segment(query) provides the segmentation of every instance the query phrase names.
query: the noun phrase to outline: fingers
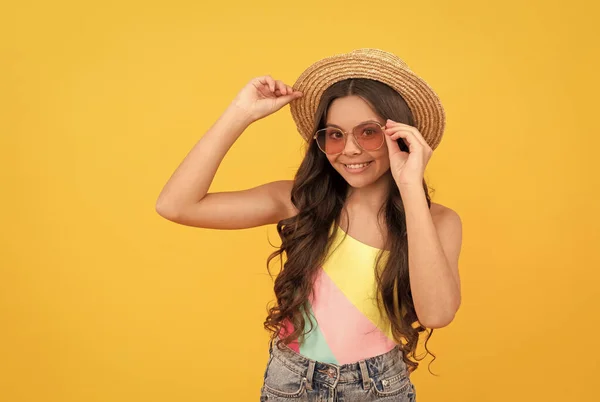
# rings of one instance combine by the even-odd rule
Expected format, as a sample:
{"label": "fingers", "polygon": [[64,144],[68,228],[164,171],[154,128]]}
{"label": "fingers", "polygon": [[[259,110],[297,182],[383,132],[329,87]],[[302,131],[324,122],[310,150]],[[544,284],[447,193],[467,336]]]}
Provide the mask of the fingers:
{"label": "fingers", "polygon": [[398,131],[394,133],[389,133],[385,136],[390,138],[390,140],[394,141],[400,140],[404,142],[408,148],[408,152],[414,152],[418,149],[421,150],[425,148],[416,138],[412,132],[405,130],[401,130],[403,131]]}
{"label": "fingers", "polygon": [[284,95],[277,97],[276,102],[279,108],[283,107],[283,106],[292,101],[302,96],[302,93],[296,91],[292,93],[287,95]]}
{"label": "fingers", "polygon": [[287,85],[280,80],[275,80],[276,85],[276,89],[274,93],[277,97],[291,95],[293,95],[292,100],[302,94],[298,91],[294,91],[292,87],[288,85]]}
{"label": "fingers", "polygon": [[277,96],[281,96],[286,94],[286,91],[285,84],[284,84],[279,80],[275,80],[275,89],[274,94]]}
{"label": "fingers", "polygon": [[273,79],[269,74],[264,76],[258,77],[256,79],[259,84],[268,88],[269,92],[273,94],[277,97],[292,95],[292,100],[301,96],[303,94],[298,91],[294,91],[292,87],[286,84],[282,81]]}
{"label": "fingers", "polygon": [[395,154],[401,152],[400,146],[399,145],[396,141],[392,139],[390,135],[385,135],[385,140],[387,145],[388,151],[388,152],[390,156]]}
{"label": "fingers", "polygon": [[267,88],[269,92],[274,93],[276,89],[276,83],[274,79],[270,76],[269,75],[265,75],[265,76],[256,77],[253,81],[257,87],[258,88],[265,87]]}
{"label": "fingers", "polygon": [[395,122],[389,119],[386,121],[386,126],[385,133],[392,138],[390,139],[396,140],[402,138],[407,145],[408,145],[410,150],[413,150],[415,146],[418,147],[422,147],[425,149],[431,149],[420,132],[416,128],[412,126],[401,123]]}
{"label": "fingers", "polygon": [[390,139],[392,141],[397,141],[398,139],[402,139],[404,143],[408,146],[411,151],[414,149],[413,144],[418,141],[413,138],[411,142],[411,135],[410,131],[401,128],[396,126],[385,128],[385,137]]}
{"label": "fingers", "polygon": [[387,124],[390,128],[395,127],[404,131],[411,133],[418,142],[426,148],[430,147],[429,145],[417,128],[413,126],[401,123],[388,119]]}
{"label": "fingers", "polygon": [[276,88],[276,83],[274,79],[270,76],[265,76],[265,80],[267,83],[271,92],[275,92]]}
{"label": "fingers", "polygon": [[275,82],[278,83],[277,88],[275,92],[275,95],[279,96],[283,96],[292,94],[295,92],[292,87],[283,83],[283,82],[279,80]]}

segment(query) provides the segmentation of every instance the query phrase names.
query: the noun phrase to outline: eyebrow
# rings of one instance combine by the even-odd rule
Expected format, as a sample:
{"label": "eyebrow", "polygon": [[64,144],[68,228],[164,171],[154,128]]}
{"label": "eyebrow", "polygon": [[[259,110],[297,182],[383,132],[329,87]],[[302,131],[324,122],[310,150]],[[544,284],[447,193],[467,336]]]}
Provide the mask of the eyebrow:
{"label": "eyebrow", "polygon": [[[367,123],[376,123],[382,125],[382,123],[374,119],[373,120],[369,120],[361,122],[357,125],[359,125]],[[326,123],[325,126],[328,127],[333,127],[338,128],[341,130],[343,130],[343,128],[335,124],[331,123]]]}

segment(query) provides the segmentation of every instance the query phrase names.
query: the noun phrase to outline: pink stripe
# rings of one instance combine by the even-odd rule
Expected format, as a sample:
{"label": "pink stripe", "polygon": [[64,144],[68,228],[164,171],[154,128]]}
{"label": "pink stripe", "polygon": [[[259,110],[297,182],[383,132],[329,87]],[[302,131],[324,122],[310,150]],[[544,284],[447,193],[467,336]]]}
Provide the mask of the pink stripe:
{"label": "pink stripe", "polygon": [[[281,338],[285,337],[288,333],[289,334],[293,332],[293,326],[291,322],[287,319],[286,319],[282,322],[282,326],[280,329],[279,334]],[[289,344],[287,346],[293,350],[298,353],[300,353],[300,349],[298,339],[294,340]]]}
{"label": "pink stripe", "polygon": [[311,300],[312,308],[322,333],[330,349],[340,364],[352,363],[387,352],[394,347],[395,343],[391,340],[354,306],[335,284],[323,269],[320,270],[315,282],[314,296]]}

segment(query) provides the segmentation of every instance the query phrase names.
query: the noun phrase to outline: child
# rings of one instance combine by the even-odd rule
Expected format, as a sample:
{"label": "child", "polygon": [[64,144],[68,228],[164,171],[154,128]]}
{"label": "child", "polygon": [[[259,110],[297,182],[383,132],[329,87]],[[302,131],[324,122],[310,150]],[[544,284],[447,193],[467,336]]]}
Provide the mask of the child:
{"label": "child", "polygon": [[[399,401],[415,401],[416,393],[409,374],[417,368],[415,353],[420,333],[444,326],[450,324],[460,304],[460,283],[458,265],[463,230],[458,214],[451,209],[431,202],[424,176],[425,166],[442,138],[445,122],[444,110],[435,92],[397,56],[377,49],[362,49],[322,59],[308,68],[292,87],[265,75],[251,80],[182,162],[159,195],[157,210],[160,215],[177,223],[205,228],[234,229],[276,224],[283,244],[267,261],[285,253],[285,263],[275,282],[276,305],[271,308],[264,324],[271,333],[270,354],[261,391],[261,401],[292,398],[297,401],[320,400],[369,401],[389,397]],[[308,148],[294,179],[273,182],[243,191],[207,193],[222,158],[247,126],[289,104],[299,133],[308,141]]]}

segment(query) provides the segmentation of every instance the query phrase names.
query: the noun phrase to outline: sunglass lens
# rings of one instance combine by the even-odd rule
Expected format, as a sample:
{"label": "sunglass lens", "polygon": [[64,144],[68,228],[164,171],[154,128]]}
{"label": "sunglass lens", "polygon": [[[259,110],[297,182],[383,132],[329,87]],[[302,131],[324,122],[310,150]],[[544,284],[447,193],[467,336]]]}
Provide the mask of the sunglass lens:
{"label": "sunglass lens", "polygon": [[343,132],[334,128],[327,128],[318,131],[316,140],[319,147],[322,151],[328,154],[333,154],[342,152],[345,144]]}
{"label": "sunglass lens", "polygon": [[377,150],[382,146],[385,139],[383,130],[378,124],[372,123],[366,123],[356,127],[354,130],[354,134],[359,144],[363,149],[368,151],[373,150]]}

